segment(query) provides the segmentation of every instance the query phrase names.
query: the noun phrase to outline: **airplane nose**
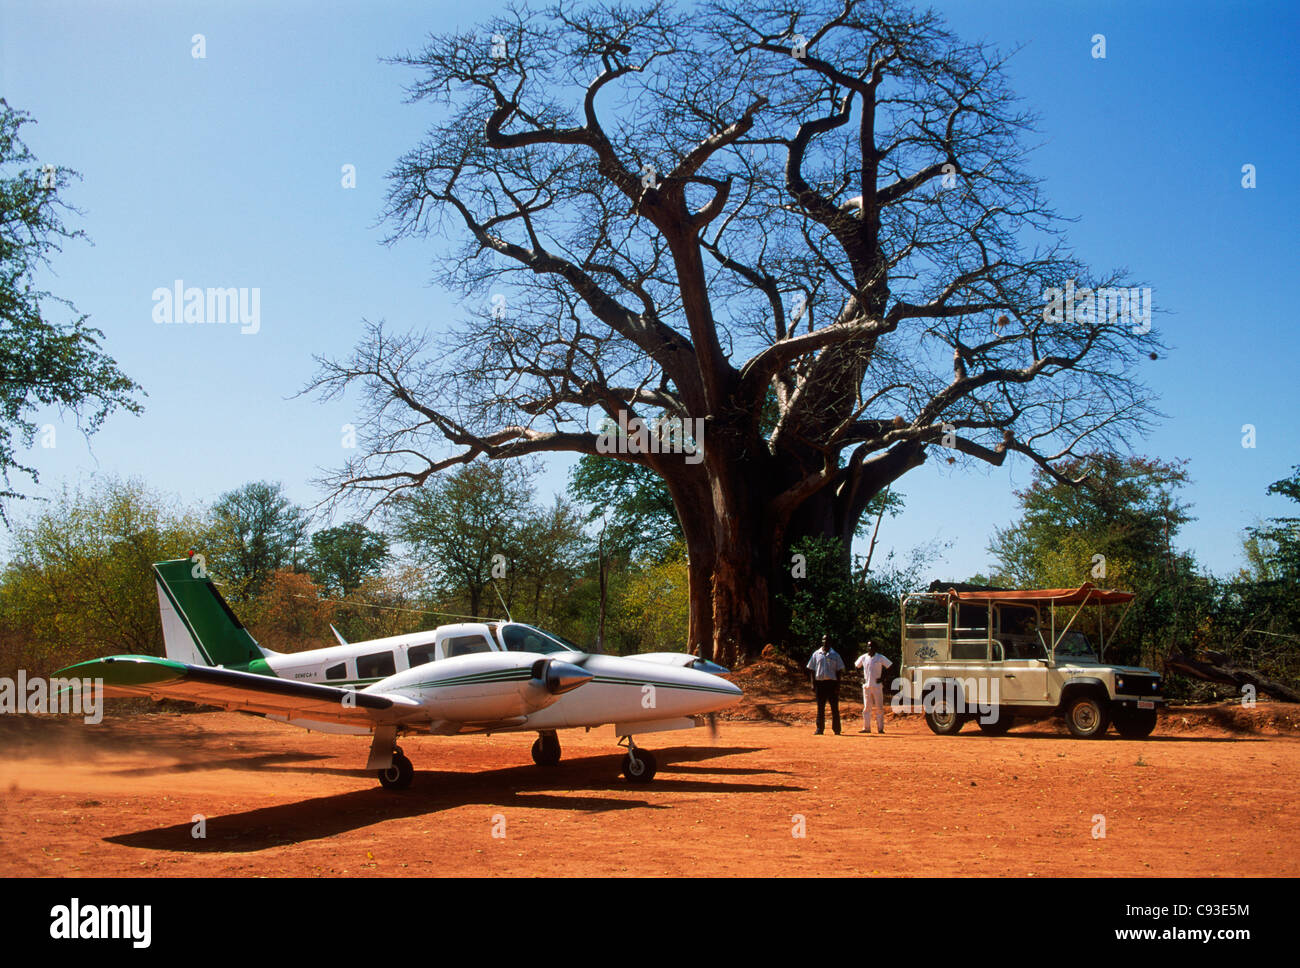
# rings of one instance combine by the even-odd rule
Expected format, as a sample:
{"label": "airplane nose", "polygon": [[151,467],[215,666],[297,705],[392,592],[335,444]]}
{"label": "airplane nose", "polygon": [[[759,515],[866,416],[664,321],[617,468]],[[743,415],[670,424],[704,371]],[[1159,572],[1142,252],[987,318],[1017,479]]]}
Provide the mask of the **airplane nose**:
{"label": "airplane nose", "polygon": [[557,660],[550,660],[547,664],[544,681],[549,692],[556,695],[566,693],[590,681],[594,678],[592,674],[573,664]]}

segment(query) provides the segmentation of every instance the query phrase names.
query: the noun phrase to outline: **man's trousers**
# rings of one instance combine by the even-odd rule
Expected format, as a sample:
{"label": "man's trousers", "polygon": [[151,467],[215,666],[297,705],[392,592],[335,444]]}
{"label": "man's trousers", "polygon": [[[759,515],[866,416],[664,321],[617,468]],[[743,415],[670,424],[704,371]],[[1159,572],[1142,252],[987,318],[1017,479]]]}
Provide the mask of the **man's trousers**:
{"label": "man's trousers", "polygon": [[878,731],[883,732],[884,715],[883,688],[882,683],[871,686],[863,684],[863,729],[869,731],[872,712],[874,711],[876,717]]}
{"label": "man's trousers", "polygon": [[838,680],[815,680],[815,691],[817,703],[817,732],[824,732],[825,706],[829,701],[832,717],[832,731],[837,734],[841,732],[840,717],[838,703]]}

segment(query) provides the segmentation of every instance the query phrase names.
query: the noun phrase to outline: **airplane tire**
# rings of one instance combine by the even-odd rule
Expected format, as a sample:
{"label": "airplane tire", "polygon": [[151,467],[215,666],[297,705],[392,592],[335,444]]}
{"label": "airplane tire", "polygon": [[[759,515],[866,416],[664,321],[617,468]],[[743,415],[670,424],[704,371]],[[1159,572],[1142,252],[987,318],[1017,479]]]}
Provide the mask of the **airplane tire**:
{"label": "airplane tire", "polygon": [[636,752],[635,767],[631,755],[626,755],[623,760],[622,767],[622,773],[629,783],[642,784],[647,784],[654,778],[657,767],[655,759],[648,751],[638,748]]}
{"label": "airplane tire", "polygon": [[553,733],[540,735],[532,746],[532,757],[538,766],[551,767],[558,765],[561,758],[561,749],[558,737]]}
{"label": "airplane tire", "polygon": [[378,778],[382,786],[387,789],[398,790],[408,788],[412,782],[414,771],[410,760],[400,753],[396,753],[393,758],[392,764],[388,769],[376,771]]}

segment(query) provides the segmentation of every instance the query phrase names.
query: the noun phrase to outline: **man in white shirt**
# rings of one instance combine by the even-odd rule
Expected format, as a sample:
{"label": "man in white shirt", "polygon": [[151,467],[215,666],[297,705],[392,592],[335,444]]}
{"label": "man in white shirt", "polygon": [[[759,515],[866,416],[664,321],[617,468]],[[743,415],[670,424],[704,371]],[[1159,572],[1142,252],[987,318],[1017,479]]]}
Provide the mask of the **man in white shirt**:
{"label": "man in white shirt", "polygon": [[833,732],[838,736],[841,732],[841,727],[838,704],[838,675],[845,667],[842,659],[836,651],[830,647],[828,635],[824,635],[819,649],[814,651],[807,665],[807,669],[811,671],[817,704],[817,727],[815,733],[819,735],[824,733],[825,707],[828,701],[831,707]]}
{"label": "man in white shirt", "polygon": [[883,698],[883,687],[880,680],[881,671],[892,667],[892,662],[886,657],[876,652],[873,642],[869,640],[866,644],[866,650],[855,662],[855,666],[862,669],[863,677],[863,727],[859,732],[870,733],[870,719],[873,708],[876,714],[878,731],[883,734],[884,709]]}

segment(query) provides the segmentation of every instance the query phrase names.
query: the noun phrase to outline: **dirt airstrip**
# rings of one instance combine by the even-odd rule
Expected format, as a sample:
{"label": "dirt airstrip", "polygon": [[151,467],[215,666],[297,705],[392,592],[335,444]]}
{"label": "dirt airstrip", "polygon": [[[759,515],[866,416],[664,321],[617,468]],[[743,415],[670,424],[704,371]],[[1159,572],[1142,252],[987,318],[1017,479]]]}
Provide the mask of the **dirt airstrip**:
{"label": "dirt airstrip", "polygon": [[1147,741],[1077,741],[1053,724],[1024,724],[1004,737],[985,737],[971,724],[957,737],[935,737],[917,716],[888,716],[886,734],[860,735],[861,718],[847,705],[844,735],[814,736],[806,698],[766,695],[756,687],[714,741],[705,729],[643,736],[642,743],[658,756],[659,776],[647,787],[629,786],[618,774],[620,756],[611,728],[563,732],[564,762],[548,770],[531,764],[532,733],[402,740],[418,772],[410,791],[387,793],[363,769],[369,739],[309,733],[251,716],[223,712],[110,714],[98,727],[68,717],[0,716],[0,874],[37,876],[460,875],[1239,875],[1300,874],[1300,751],[1295,708],[1262,704],[1246,720],[1222,707],[1171,712]]}

